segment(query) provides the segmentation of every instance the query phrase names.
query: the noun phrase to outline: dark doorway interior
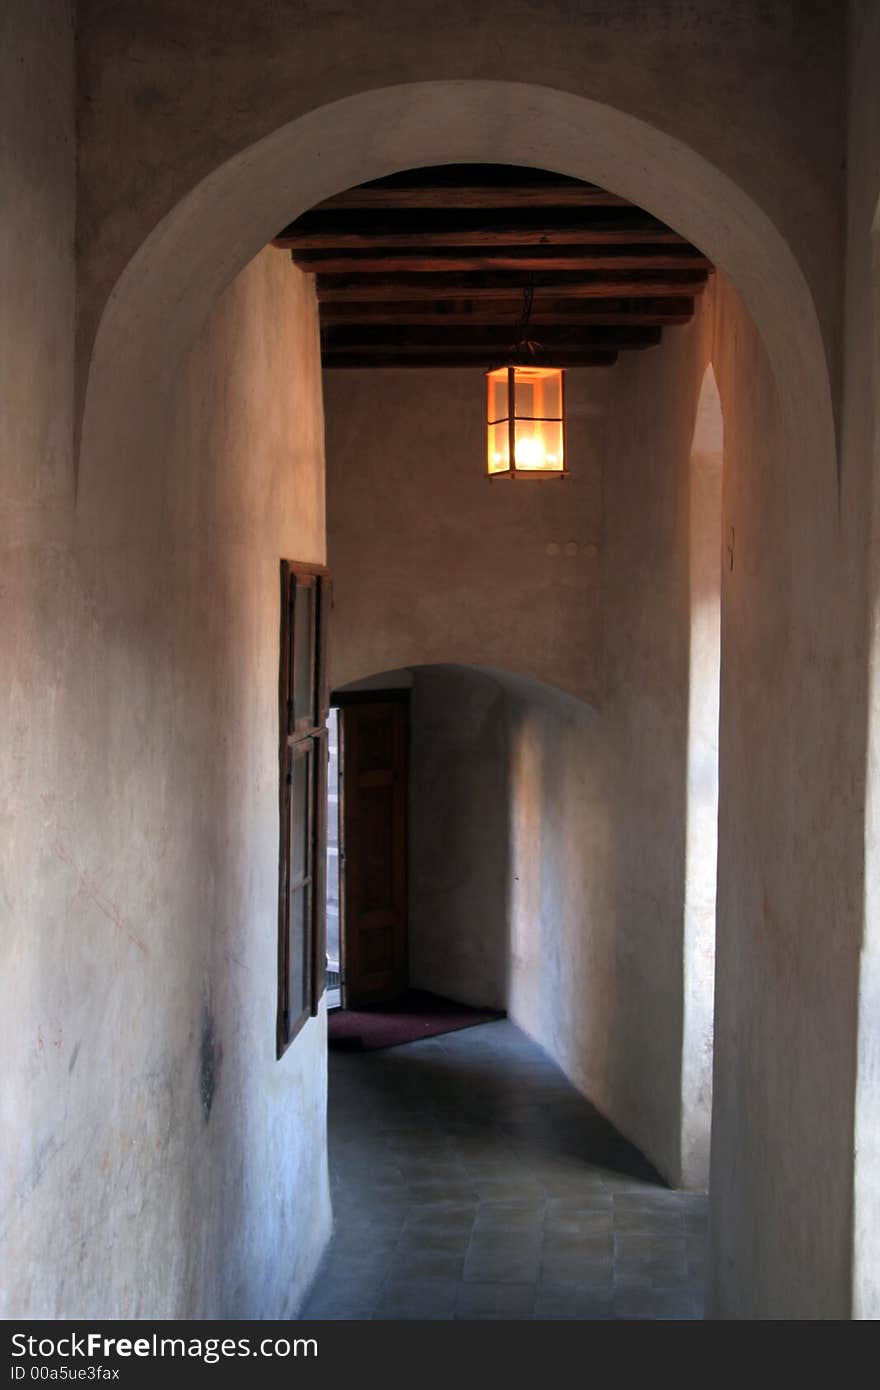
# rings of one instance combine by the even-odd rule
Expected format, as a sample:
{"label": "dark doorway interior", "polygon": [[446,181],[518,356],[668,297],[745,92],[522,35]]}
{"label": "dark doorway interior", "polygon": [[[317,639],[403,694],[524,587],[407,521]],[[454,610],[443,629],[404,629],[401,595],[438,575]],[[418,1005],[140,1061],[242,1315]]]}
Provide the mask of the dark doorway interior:
{"label": "dark doorway interior", "polygon": [[334,698],[338,721],[338,804],[329,811],[338,810],[337,891],[340,1003],[346,1008],[390,1002],[405,994],[408,985],[407,952],[408,691],[342,693]]}

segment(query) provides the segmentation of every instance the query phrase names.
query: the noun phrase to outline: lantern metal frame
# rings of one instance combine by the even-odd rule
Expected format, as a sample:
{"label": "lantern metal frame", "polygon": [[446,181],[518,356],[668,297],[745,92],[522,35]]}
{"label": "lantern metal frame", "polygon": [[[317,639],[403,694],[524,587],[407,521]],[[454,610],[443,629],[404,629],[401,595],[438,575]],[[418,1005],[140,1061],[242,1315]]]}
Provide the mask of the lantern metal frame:
{"label": "lantern metal frame", "polygon": [[[494,425],[508,423],[508,465],[507,469],[487,470],[487,477],[491,479],[506,478],[562,478],[571,475],[566,465],[564,368],[557,368],[531,361],[493,368],[486,372],[487,412],[487,430]],[[516,424],[520,422],[559,424],[563,468],[524,468],[516,466]],[[515,397],[516,372],[531,369],[559,372],[559,416],[528,416],[516,414]],[[495,420],[489,419],[489,403],[492,379],[501,370],[507,370],[507,401],[508,415]]]}

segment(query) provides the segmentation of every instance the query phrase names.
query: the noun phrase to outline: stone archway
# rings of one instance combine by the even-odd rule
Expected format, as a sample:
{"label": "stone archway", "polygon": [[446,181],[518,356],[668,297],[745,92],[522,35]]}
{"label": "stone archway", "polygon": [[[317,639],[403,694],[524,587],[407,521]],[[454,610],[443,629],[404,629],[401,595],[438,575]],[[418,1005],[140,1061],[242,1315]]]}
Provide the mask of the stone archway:
{"label": "stone archway", "polygon": [[[698,244],[732,282],[756,324],[771,366],[788,448],[778,465],[789,511],[775,538],[782,581],[775,601],[784,609],[797,587],[797,637],[787,658],[795,669],[803,660],[816,620],[819,646],[831,646],[827,566],[837,547],[835,505],[837,485],[831,387],[822,336],[809,287],[788,244],[753,199],[693,149],[622,111],[571,94],[527,84],[475,81],[410,84],[370,91],[314,110],[226,162],[190,191],[141,246],[114,287],[99,326],[91,359],[82,421],[76,521],[83,536],[99,531],[106,544],[123,545],[132,519],[126,481],[161,453],[165,417],[179,367],[211,307],[226,286],[282,225],[326,197],[356,183],[418,165],[489,160],[537,166],[598,183],[641,205]],[[763,1299],[765,1308],[796,1306],[801,1290],[788,1297],[769,1267],[752,1292],[744,1262],[729,1276],[740,1284],[739,1302],[731,1301],[723,1276],[716,1288],[717,1307],[739,1310]],[[805,747],[811,740],[816,712],[808,689],[790,715]],[[779,754],[793,804],[799,784],[783,749]],[[754,1236],[751,1261],[759,1268],[767,1236]],[[755,1199],[751,1226],[766,1226],[760,1200]],[[801,1023],[807,1001],[792,1004],[801,1032],[814,1027]],[[837,1285],[821,1306],[839,1306]],[[771,1090],[783,1090],[777,1063]],[[733,850],[727,879],[736,878]],[[788,1218],[783,1205],[777,1219],[781,1226]],[[728,1123],[737,1125],[734,1105]]]}
{"label": "stone archway", "polygon": [[83,410],[79,478],[81,499],[87,501],[138,419],[158,408],[184,353],[220,292],[282,226],[319,201],[354,184],[411,167],[435,163],[492,161],[535,166],[595,182],[641,205],[696,243],[731,280],[756,322],[772,362],[784,410],[819,486],[835,452],[831,388],[822,337],[809,287],[790,248],[760,207],[737,185],[695,151],[644,122],[604,104],[544,87],[507,82],[417,82],[370,91],[315,109],[227,161],[194,188],[157,227],[125,268],[102,315],[91,357]]}

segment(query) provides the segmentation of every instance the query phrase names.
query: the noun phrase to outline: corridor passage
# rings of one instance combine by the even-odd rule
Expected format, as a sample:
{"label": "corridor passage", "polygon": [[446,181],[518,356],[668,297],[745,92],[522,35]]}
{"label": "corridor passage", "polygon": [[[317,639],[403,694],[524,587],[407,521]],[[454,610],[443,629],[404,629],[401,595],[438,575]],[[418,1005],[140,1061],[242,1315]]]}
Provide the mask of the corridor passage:
{"label": "corridor passage", "polygon": [[574,1090],[551,1060],[513,1024],[505,1020],[383,1051],[330,1054],[329,1144],[336,1230],[301,1317],[319,1319],[532,1319],[701,1318],[707,1198],[666,1190],[645,1160]]}

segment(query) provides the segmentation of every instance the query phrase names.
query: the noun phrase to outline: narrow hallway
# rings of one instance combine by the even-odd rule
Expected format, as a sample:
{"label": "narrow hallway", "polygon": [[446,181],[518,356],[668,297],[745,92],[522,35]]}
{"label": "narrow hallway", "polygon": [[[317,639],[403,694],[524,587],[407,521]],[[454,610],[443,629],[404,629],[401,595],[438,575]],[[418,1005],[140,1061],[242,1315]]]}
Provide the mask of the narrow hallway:
{"label": "narrow hallway", "polygon": [[330,1053],[329,1145],[335,1221],[334,1237],[301,1315],[302,1319],[691,1319],[702,1317],[707,1197],[665,1189],[645,1159],[580,1096],[544,1052],[506,1019],[377,1053]]}

